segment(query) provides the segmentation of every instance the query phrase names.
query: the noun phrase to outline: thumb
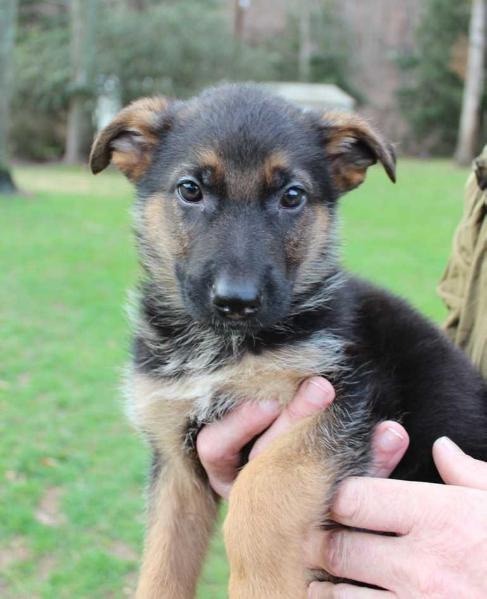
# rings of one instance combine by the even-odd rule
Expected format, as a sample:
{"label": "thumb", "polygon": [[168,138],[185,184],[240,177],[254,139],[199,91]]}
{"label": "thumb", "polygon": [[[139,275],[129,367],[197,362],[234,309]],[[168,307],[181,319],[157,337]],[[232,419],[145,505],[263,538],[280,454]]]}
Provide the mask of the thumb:
{"label": "thumb", "polygon": [[487,463],[473,458],[464,453],[456,444],[447,437],[442,437],[433,444],[433,457],[437,468],[443,480],[447,484],[474,488],[483,490],[487,490]]}

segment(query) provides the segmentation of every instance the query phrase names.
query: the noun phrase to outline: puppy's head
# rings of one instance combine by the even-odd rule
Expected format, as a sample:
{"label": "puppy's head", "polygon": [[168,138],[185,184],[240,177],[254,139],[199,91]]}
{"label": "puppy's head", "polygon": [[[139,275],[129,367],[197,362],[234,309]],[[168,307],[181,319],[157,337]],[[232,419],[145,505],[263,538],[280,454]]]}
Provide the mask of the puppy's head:
{"label": "puppy's head", "polygon": [[162,98],[142,99],[128,106],[97,136],[89,161],[94,174],[104,169],[111,161],[135,183],[138,193],[135,212],[136,230],[143,263],[154,283],[159,286],[161,295],[172,307],[213,325],[252,328],[267,327],[281,320],[336,268],[333,236],[336,199],[361,184],[369,166],[381,161],[390,179],[395,180],[395,161],[392,149],[359,117],[340,113],[315,114],[301,110],[252,86],[224,86],[209,90],[189,102],[170,102]]}

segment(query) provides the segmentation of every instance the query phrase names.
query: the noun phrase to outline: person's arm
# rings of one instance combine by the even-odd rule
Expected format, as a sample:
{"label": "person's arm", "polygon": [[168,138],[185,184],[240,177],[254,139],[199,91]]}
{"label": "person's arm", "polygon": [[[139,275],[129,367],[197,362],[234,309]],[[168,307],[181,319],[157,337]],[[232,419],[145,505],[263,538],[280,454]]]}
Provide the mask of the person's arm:
{"label": "person's arm", "polygon": [[416,598],[461,599],[485,599],[487,595],[487,464],[466,456],[450,439],[442,438],[435,443],[433,450],[434,461],[446,485],[366,478],[355,478],[345,481],[339,490],[333,509],[333,519],[347,526],[370,531],[396,533],[397,536],[386,536],[353,530],[343,529],[328,533],[315,533],[307,547],[307,561],[310,566],[323,568],[336,576],[380,587],[385,590],[375,590],[347,584],[311,583],[309,590],[309,599],[412,599]]}

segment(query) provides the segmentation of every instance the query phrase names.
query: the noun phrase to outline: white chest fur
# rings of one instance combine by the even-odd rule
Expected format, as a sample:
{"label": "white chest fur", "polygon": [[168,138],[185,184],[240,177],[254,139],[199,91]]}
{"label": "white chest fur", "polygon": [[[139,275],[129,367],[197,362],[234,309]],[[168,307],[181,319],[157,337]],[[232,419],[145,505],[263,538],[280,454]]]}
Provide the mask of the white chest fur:
{"label": "white chest fur", "polygon": [[344,367],[344,341],[335,336],[318,333],[305,341],[286,347],[265,351],[257,355],[247,353],[241,359],[212,371],[201,369],[194,369],[189,375],[162,379],[135,371],[130,374],[127,381],[128,413],[133,423],[138,429],[156,434],[162,425],[161,418],[167,418],[168,404],[173,406],[176,412],[183,412],[188,416],[205,423],[214,408],[214,402],[220,402],[219,409],[228,409],[244,401],[256,401],[276,399],[283,405],[287,404],[292,398],[302,380],[316,374],[331,375]]}

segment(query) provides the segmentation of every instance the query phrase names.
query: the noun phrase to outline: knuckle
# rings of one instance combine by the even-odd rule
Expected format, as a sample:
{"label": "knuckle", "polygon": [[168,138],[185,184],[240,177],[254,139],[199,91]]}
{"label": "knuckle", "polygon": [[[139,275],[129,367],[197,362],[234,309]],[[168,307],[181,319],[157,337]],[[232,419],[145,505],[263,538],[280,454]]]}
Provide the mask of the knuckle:
{"label": "knuckle", "polygon": [[332,532],[330,535],[326,552],[326,568],[332,575],[340,576],[346,569],[347,556],[345,539],[343,533],[339,532]]}
{"label": "knuckle", "polygon": [[360,482],[353,479],[345,480],[340,487],[333,506],[333,512],[335,516],[351,519],[359,516],[362,511],[362,506],[365,504],[364,491],[361,487]]}
{"label": "knuckle", "polygon": [[298,421],[306,415],[303,410],[303,406],[293,401],[287,407],[285,412],[287,415],[287,419],[292,422]]}

